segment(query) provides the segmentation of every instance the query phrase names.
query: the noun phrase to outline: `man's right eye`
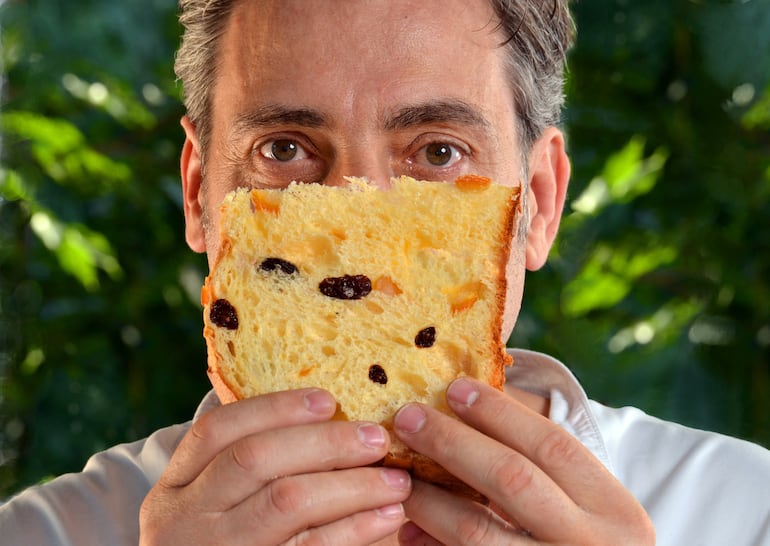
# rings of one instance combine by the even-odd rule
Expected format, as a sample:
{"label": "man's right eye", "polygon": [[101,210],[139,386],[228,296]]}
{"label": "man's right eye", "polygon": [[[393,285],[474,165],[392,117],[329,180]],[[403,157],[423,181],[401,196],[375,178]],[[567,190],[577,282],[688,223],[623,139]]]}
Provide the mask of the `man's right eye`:
{"label": "man's right eye", "polygon": [[310,156],[303,147],[294,140],[288,139],[276,139],[265,143],[259,149],[260,154],[264,157],[273,160],[281,162],[288,162],[298,160],[306,159]]}

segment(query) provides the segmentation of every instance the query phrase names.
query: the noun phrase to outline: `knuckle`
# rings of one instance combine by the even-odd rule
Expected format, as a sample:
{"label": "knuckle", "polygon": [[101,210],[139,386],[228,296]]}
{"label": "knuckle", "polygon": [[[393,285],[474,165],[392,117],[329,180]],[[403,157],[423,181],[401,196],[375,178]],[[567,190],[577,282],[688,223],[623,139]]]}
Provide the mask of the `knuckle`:
{"label": "knuckle", "polygon": [[551,468],[561,468],[570,465],[577,457],[580,448],[578,442],[566,431],[555,425],[548,433],[547,432],[537,446],[535,453],[536,460],[545,464]]}
{"label": "knuckle", "polygon": [[650,517],[645,517],[645,522],[640,540],[640,545],[647,546],[654,546],[657,540],[655,528],[653,522],[648,518]]}
{"label": "knuckle", "polygon": [[463,431],[456,427],[448,426],[444,426],[444,422],[439,422],[422,439],[421,451],[434,458],[440,458],[440,460],[448,460],[457,457],[458,446],[463,446],[465,442]]}
{"label": "knuckle", "polygon": [[474,514],[473,516],[461,518],[457,525],[456,534],[460,544],[472,546],[477,545],[488,545],[492,543],[492,526],[489,519],[478,514]]}
{"label": "knuckle", "polygon": [[157,518],[153,512],[153,506],[151,503],[151,497],[148,496],[142,504],[140,508],[139,518],[141,545],[149,545],[158,543],[158,538],[161,526]]}
{"label": "knuckle", "polygon": [[492,480],[506,496],[515,496],[525,490],[532,485],[534,478],[534,466],[526,462],[523,457],[509,453],[500,458],[493,467],[491,474]]}
{"label": "knuckle", "polygon": [[656,544],[656,535],[654,527],[651,521],[647,521],[645,526],[640,529],[638,540],[638,546],[651,546]]}
{"label": "knuckle", "polygon": [[209,412],[202,415],[201,417],[194,421],[190,429],[190,435],[198,441],[203,443],[212,441],[216,436],[219,426],[213,412]]}
{"label": "knuckle", "polygon": [[608,546],[618,544],[618,537],[623,537],[623,544],[631,546],[654,546],[656,542],[656,532],[653,522],[643,507],[629,494],[625,496],[609,495],[605,500],[605,508],[590,512],[585,509],[578,535],[585,538],[586,542],[597,538],[597,529],[603,529],[603,541],[595,543]]}
{"label": "knuckle", "polygon": [[275,511],[283,516],[295,516],[299,513],[308,508],[309,500],[302,485],[295,479],[289,477],[273,480],[267,487],[269,497],[269,504]]}
{"label": "knuckle", "polygon": [[255,469],[261,467],[267,458],[264,452],[264,449],[254,443],[245,439],[234,444],[230,447],[229,452],[230,458],[235,465],[246,473],[250,475],[254,473]]}
{"label": "knuckle", "polygon": [[639,546],[647,546],[656,544],[656,534],[654,526],[648,515],[641,506],[637,505],[637,509],[632,513],[624,523],[623,528],[627,530],[630,526],[634,530],[635,540],[633,543]]}

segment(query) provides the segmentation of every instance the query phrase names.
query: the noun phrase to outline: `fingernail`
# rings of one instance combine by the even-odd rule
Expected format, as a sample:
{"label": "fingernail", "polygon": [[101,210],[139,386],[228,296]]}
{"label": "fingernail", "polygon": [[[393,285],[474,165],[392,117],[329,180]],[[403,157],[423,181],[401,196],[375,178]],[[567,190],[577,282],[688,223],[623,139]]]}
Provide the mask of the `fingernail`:
{"label": "fingernail", "polygon": [[405,490],[409,489],[411,480],[409,474],[405,471],[397,469],[387,468],[383,468],[381,471],[381,476],[384,482],[391,488],[397,490]]}
{"label": "fingernail", "polygon": [[322,390],[317,389],[305,392],[304,401],[306,407],[310,412],[318,414],[327,414],[332,412],[336,407],[336,402],[328,392]]}
{"label": "fingernail", "polygon": [[426,420],[426,414],[420,407],[414,404],[410,404],[403,407],[396,415],[394,421],[395,426],[402,431],[409,433],[416,433],[422,429]]}
{"label": "fingernail", "polygon": [[366,423],[359,426],[357,430],[359,438],[363,444],[369,447],[378,448],[385,445],[385,432],[383,428],[375,424]]}
{"label": "fingernail", "polygon": [[399,518],[404,516],[404,507],[400,504],[392,504],[376,509],[376,512],[379,516],[387,518]]}
{"label": "fingernail", "polygon": [[447,398],[452,402],[469,407],[473,405],[479,397],[480,395],[479,391],[474,384],[467,380],[460,378],[452,383],[447,390]]}

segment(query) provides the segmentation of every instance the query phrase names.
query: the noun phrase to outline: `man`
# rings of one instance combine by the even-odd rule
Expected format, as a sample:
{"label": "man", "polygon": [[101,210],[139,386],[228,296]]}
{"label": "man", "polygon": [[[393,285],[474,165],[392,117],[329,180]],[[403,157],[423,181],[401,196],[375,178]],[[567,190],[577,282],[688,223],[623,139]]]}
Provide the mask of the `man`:
{"label": "man", "polygon": [[[761,478],[770,478],[770,455],[757,446],[656,421],[635,410],[613,410],[588,401],[569,371],[546,356],[517,350],[504,394],[464,378],[450,385],[446,397],[460,422],[419,405],[407,405],[396,415],[394,434],[411,447],[431,457],[491,499],[488,507],[412,479],[403,471],[372,466],[387,451],[390,435],[376,424],[330,421],[336,403],[326,391],[311,389],[274,394],[222,406],[209,394],[191,423],[161,430],[146,440],[94,456],[82,474],[66,476],[19,496],[0,511],[0,535],[14,543],[141,544],[655,544],[703,544],[757,544],[770,542],[770,515]],[[557,230],[570,170],[558,122],[564,57],[572,36],[566,2],[467,0],[251,1],[182,0],[185,39],[176,62],[188,106],[181,163],[187,244],[213,261],[217,250],[217,205],[227,192],[239,186],[282,187],[292,180],[339,185],[345,175],[362,175],[383,186],[393,174],[445,180],[470,171],[509,184],[523,184],[527,222],[513,243],[504,335],[512,331],[521,301],[525,270],[543,266]]]}

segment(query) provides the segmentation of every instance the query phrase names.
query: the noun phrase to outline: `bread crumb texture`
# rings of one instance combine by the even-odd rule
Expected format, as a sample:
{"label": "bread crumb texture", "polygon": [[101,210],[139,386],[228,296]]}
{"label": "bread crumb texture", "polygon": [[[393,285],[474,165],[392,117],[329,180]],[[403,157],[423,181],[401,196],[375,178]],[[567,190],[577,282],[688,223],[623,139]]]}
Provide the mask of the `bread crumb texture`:
{"label": "bread crumb texture", "polygon": [[238,398],[287,389],[314,386],[329,389],[339,401],[338,418],[380,422],[388,426],[396,410],[408,402],[422,401],[449,413],[443,394],[449,382],[462,375],[480,378],[501,389],[504,366],[510,362],[500,338],[505,289],[505,267],[519,207],[519,190],[476,177],[451,183],[418,181],[405,177],[392,180],[389,190],[377,189],[362,179],[351,179],[346,187],[294,183],[284,190],[238,190],[228,195],[222,205],[220,223],[221,249],[202,292],[210,371]]}

